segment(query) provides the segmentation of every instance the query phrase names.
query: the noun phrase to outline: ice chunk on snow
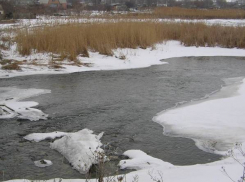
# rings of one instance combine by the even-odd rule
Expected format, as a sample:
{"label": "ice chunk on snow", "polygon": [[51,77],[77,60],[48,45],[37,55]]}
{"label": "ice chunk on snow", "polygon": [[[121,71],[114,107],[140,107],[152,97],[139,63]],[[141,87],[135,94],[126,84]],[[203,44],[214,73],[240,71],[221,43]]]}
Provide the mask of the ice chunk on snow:
{"label": "ice chunk on snow", "polygon": [[24,119],[28,119],[33,121],[41,119],[45,119],[49,116],[48,115],[37,109],[31,108],[38,105],[38,103],[36,102],[27,102],[29,101],[23,102],[18,102],[21,100],[25,99],[42,94],[48,93],[52,92],[50,90],[34,89],[21,89],[13,87],[4,87],[0,88],[0,119],[3,119],[16,117]]}
{"label": "ice chunk on snow", "polygon": [[101,149],[102,144],[100,141],[101,136],[102,138],[102,134],[97,135],[93,134],[93,131],[88,129],[84,129],[74,133],[68,133],[63,137],[62,138],[57,140],[50,144],[51,148],[56,150],[62,154],[72,165],[74,169],[78,170],[80,173],[85,174],[87,173],[92,165],[98,163],[98,159],[99,155],[104,153],[103,149]]}
{"label": "ice chunk on snow", "polygon": [[179,107],[164,111],[152,119],[164,126],[164,133],[168,135],[173,135],[182,136],[194,139],[198,147],[206,151],[220,153],[224,153],[218,151],[225,151],[233,147],[234,143],[238,142],[242,144],[245,140],[245,78],[241,82],[235,83],[224,87],[218,92],[206,99],[198,101],[194,101],[189,104]]}
{"label": "ice chunk on snow", "polygon": [[127,156],[131,159],[127,160],[121,160],[119,164],[120,168],[123,169],[127,168],[128,169],[135,169],[137,170],[142,169],[146,169],[154,167],[167,167],[165,168],[173,167],[173,165],[167,162],[165,162],[159,159],[152,157],[148,155],[142,151],[138,150],[127,150],[123,155]]}
{"label": "ice chunk on snow", "polygon": [[23,138],[30,141],[32,141],[39,142],[46,139],[53,139],[65,136],[66,135],[68,134],[65,132],[61,132],[55,131],[57,132],[45,133],[33,133],[28,135]]}
{"label": "ice chunk on snow", "polygon": [[49,160],[48,160],[42,159],[44,160],[34,161],[34,164],[38,167],[42,167],[40,168],[51,166],[53,163]]}

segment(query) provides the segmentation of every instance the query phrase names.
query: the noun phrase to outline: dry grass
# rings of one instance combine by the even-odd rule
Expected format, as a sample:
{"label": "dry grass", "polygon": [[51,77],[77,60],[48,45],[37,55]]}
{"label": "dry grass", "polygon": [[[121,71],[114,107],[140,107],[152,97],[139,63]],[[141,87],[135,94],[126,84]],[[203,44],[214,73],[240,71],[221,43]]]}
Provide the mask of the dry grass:
{"label": "dry grass", "polygon": [[16,61],[10,60],[2,60],[1,62],[0,60],[0,64],[2,64],[2,69],[5,70],[21,70],[20,66],[19,65],[20,63]]}
{"label": "dry grass", "polygon": [[[97,18],[114,19],[147,19],[170,18],[191,19],[244,19],[245,17],[245,10],[239,9],[192,9],[177,7],[158,7],[149,11],[133,12],[129,12],[124,14],[111,12],[100,15],[95,16],[93,16]],[[89,16],[87,15],[80,15],[84,18],[89,18]]]}
{"label": "dry grass", "polygon": [[180,41],[187,46],[216,46],[232,48],[234,47],[245,48],[245,27],[239,27],[208,26],[203,24],[185,23],[164,23],[142,22],[118,22],[120,23],[73,24],[69,24],[53,27],[40,27],[33,30],[23,30],[18,33],[16,37],[19,52],[23,55],[29,55],[33,49],[38,52],[51,52],[56,54],[60,54],[63,59],[68,58],[71,60],[76,60],[77,55],[85,56],[89,56],[88,51],[96,51],[101,54],[112,55],[115,48],[146,48],[167,40],[176,40]]}
{"label": "dry grass", "polygon": [[175,18],[194,19],[244,19],[245,17],[245,10],[237,9],[190,9],[175,7],[159,7],[154,10],[153,15],[157,17],[158,18]]}

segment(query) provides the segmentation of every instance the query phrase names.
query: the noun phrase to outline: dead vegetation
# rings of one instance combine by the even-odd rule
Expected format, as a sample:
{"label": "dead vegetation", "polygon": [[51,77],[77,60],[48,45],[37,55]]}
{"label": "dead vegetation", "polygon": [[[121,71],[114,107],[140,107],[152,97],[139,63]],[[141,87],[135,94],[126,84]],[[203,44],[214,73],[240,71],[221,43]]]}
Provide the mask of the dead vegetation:
{"label": "dead vegetation", "polygon": [[245,10],[239,9],[191,9],[176,7],[159,7],[154,10],[153,15],[158,18],[171,18],[190,19],[244,19],[245,17]]}
{"label": "dead vegetation", "polygon": [[105,23],[83,24],[73,23],[75,24],[68,24],[60,26],[50,27],[49,26],[41,27],[31,30],[26,29],[18,32],[15,40],[17,43],[19,52],[23,55],[30,55],[33,49],[37,52],[49,52],[61,55],[62,59],[67,58],[70,60],[76,60],[77,55],[89,57],[88,51],[95,51],[108,56],[113,55],[113,49],[120,48],[146,48],[154,45],[154,44],[169,40],[177,40],[186,46],[205,46],[212,47],[216,46],[230,48],[245,48],[245,27],[233,27],[213,26],[209,26],[199,23],[166,23],[144,22],[119,22],[117,23]]}
{"label": "dead vegetation", "polygon": [[0,63],[2,65],[1,69],[6,70],[21,70],[20,64],[22,64],[20,62],[12,60],[1,60]]}
{"label": "dead vegetation", "polygon": [[[245,17],[245,10],[241,9],[198,9],[190,8],[192,9],[177,7],[158,7],[151,10],[152,11],[131,12],[122,14],[118,13],[111,12],[102,14],[103,15],[94,15],[93,17],[97,18],[114,19],[156,19],[163,18],[161,19],[169,18],[190,19],[244,19]],[[80,15],[84,18],[89,18],[89,16],[85,15]]]}

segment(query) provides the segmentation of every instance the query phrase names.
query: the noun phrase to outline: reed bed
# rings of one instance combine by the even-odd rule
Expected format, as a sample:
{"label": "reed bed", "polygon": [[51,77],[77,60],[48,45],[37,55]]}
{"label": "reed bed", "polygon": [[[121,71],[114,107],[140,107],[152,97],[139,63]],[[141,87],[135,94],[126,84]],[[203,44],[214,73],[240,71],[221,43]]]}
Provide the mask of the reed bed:
{"label": "reed bed", "polygon": [[51,27],[50,26],[40,27],[31,30],[29,29],[21,30],[17,33],[16,40],[20,54],[25,55],[31,54],[33,50],[37,52],[50,52],[61,55],[62,59],[67,58],[74,61],[78,55],[89,57],[89,51],[95,51],[107,55],[113,55],[113,49],[120,48],[145,48],[153,46],[158,43],[169,40],[177,40],[186,46],[207,46],[211,47],[215,46],[231,48],[237,47],[238,48],[245,48],[245,27],[233,27],[213,26],[209,26],[199,23],[166,23],[144,22],[120,22],[116,23],[105,23],[83,24],[73,23],[75,24],[67,24],[59,26]]}
{"label": "reed bed", "polygon": [[[163,19],[168,18],[189,19],[244,19],[245,17],[245,10],[241,9],[195,9],[176,7],[158,7],[147,11],[135,12],[130,12],[122,14],[114,12],[105,13],[99,14],[93,17],[99,18],[112,19],[157,19],[161,18]],[[82,15],[82,17],[86,18],[90,18],[86,15]]]}
{"label": "reed bed", "polygon": [[239,9],[191,9],[176,7],[159,7],[154,10],[153,15],[157,17],[158,18],[171,18],[190,19],[244,19],[245,17],[245,10]]}

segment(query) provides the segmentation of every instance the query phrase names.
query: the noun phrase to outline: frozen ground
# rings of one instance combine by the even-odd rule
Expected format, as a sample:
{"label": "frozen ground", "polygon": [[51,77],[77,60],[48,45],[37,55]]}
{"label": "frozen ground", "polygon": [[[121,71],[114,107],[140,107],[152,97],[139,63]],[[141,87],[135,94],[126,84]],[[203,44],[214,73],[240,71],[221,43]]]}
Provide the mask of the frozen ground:
{"label": "frozen ground", "polygon": [[[143,152],[138,150],[129,150],[123,154],[127,156],[131,159],[120,161],[119,166],[123,169],[127,168],[137,170],[126,175],[126,181],[129,182],[134,181],[147,182],[151,181],[182,182],[194,182],[198,181],[203,182],[215,182],[220,181],[224,182],[237,181],[241,179],[243,172],[243,167],[245,160],[243,152],[245,148],[236,142],[244,143],[244,131],[240,133],[240,130],[244,130],[244,121],[245,115],[244,111],[245,89],[245,79],[243,78],[226,79],[226,86],[219,91],[207,98],[197,101],[164,111],[156,116],[154,120],[160,123],[167,128],[171,127],[170,134],[174,134],[192,138],[197,138],[200,140],[205,140],[209,138],[214,141],[220,142],[218,146],[212,145],[216,150],[208,150],[211,152],[220,152],[223,154],[228,154],[221,160],[216,162],[205,164],[201,164],[189,166],[176,166],[150,156]],[[85,179],[70,180],[68,179],[61,179],[65,182],[85,182]],[[29,181],[27,180],[10,180],[13,181],[20,182]],[[232,150],[224,151],[231,147]],[[96,181],[95,179],[89,181]],[[53,179],[48,181],[53,181]]]}
{"label": "frozen ground", "polygon": [[48,115],[37,109],[31,107],[35,107],[39,104],[37,102],[27,101],[20,101],[22,100],[39,95],[52,92],[50,90],[32,89],[23,89],[7,87],[0,87],[0,119],[4,119],[11,118],[15,117],[23,119],[28,119],[32,121],[35,121],[41,119],[45,119],[49,116]]}
{"label": "frozen ground", "polygon": [[[205,47],[186,47],[182,45],[177,41],[169,41],[164,43],[156,45],[154,49],[150,48],[144,49],[118,49],[114,50],[114,56],[109,56],[101,55],[98,53],[90,52],[90,58],[79,57],[77,59],[88,66],[77,66],[71,65],[70,61],[64,61],[62,65],[63,69],[53,69],[48,66],[51,60],[51,55],[47,53],[43,54],[39,53],[24,57],[18,54],[15,45],[8,51],[2,51],[5,59],[11,59],[21,61],[26,60],[20,66],[22,70],[18,71],[0,70],[0,78],[5,78],[19,76],[38,74],[60,74],[78,72],[86,71],[107,70],[129,69],[138,68],[148,67],[154,65],[165,64],[167,63],[160,60],[169,58],[178,57],[201,56],[245,56],[245,52],[243,49],[239,49],[233,48],[233,49],[214,47],[215,48]],[[127,58],[124,60],[119,58],[123,56]],[[32,64],[34,59],[35,64]]]}

